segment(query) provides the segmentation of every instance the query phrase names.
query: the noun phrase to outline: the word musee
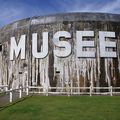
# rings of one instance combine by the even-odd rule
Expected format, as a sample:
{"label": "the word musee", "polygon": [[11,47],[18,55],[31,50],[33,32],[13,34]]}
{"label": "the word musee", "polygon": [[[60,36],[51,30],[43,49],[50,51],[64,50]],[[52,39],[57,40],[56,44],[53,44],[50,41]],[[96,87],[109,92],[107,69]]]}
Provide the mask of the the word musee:
{"label": "the word musee", "polygon": [[[94,58],[96,55],[96,51],[94,50],[91,51],[86,49],[85,51],[83,48],[95,48],[95,41],[90,37],[94,37],[94,31],[76,31],[76,56],[79,58]],[[115,32],[101,31],[99,31],[99,39],[98,37],[99,43],[99,53],[100,57],[108,57],[112,58],[117,57],[116,50],[116,41],[113,41],[114,39],[111,42],[109,38],[116,38],[115,37]],[[69,32],[65,31],[57,31],[53,36],[53,42],[56,47],[61,48],[59,49],[54,48],[54,55],[58,57],[66,57],[70,55],[71,53],[71,45],[68,39],[71,39],[71,35]],[[11,37],[10,40],[10,60],[14,60],[15,56],[17,58],[19,55],[20,54],[21,59],[25,59],[26,54],[25,50],[26,51],[25,45],[26,43],[26,35],[21,35],[20,39],[17,45],[15,37]],[[32,55],[36,58],[43,58],[47,56],[49,51],[48,50],[48,34],[49,36],[48,32],[43,32],[42,35],[43,39],[42,43],[41,52],[38,52],[37,43],[38,37],[37,33],[33,33],[32,36]],[[107,48],[114,48],[114,50],[110,51],[107,50]],[[83,38],[88,38],[88,37],[92,39],[87,40],[83,40]],[[63,39],[61,42],[60,38],[64,38],[64,42]],[[106,39],[107,37],[107,41]]]}

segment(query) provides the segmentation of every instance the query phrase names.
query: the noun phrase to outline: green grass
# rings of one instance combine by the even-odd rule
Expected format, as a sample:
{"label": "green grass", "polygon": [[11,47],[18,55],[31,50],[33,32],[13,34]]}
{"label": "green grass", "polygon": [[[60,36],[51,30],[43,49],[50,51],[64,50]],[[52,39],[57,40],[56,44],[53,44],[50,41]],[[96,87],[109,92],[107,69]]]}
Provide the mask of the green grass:
{"label": "green grass", "polygon": [[0,96],[6,95],[5,94],[5,92],[1,93],[0,92]]}
{"label": "green grass", "polygon": [[5,110],[0,111],[0,120],[120,120],[120,97],[118,96],[114,97],[116,96],[111,97],[109,96],[91,96],[93,97],[85,96],[74,96],[70,97],[64,96],[47,96],[49,97],[43,96],[35,96],[27,99],[14,105],[4,109]]}

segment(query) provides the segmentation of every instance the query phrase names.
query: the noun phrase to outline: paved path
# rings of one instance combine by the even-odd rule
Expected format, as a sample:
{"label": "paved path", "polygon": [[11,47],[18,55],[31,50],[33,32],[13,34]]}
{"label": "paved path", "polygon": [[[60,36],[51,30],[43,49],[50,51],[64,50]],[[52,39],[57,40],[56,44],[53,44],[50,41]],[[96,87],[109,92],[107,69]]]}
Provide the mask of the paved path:
{"label": "paved path", "polygon": [[[10,100],[9,95],[9,93],[3,93],[5,94],[1,94],[0,97],[0,106],[3,106],[9,103],[9,98]],[[19,99],[19,92],[13,92],[13,101],[15,101]],[[25,96],[25,93],[22,93],[22,96]]]}
{"label": "paved path", "polygon": [[9,103],[9,94],[5,93],[1,95],[0,96],[0,106],[2,106],[8,103]]}

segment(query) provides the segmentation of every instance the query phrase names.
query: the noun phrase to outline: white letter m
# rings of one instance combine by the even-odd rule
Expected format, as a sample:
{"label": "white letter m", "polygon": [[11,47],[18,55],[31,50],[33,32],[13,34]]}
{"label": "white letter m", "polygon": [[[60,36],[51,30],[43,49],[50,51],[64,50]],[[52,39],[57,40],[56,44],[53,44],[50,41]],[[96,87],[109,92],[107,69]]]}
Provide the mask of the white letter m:
{"label": "white letter m", "polygon": [[21,59],[25,59],[25,38],[26,36],[25,35],[21,35],[18,45],[17,44],[15,38],[16,37],[11,37],[11,42],[10,46],[11,44],[10,51],[10,60],[13,60],[14,58],[14,52],[17,59],[17,56],[18,58],[20,51],[21,53]]}

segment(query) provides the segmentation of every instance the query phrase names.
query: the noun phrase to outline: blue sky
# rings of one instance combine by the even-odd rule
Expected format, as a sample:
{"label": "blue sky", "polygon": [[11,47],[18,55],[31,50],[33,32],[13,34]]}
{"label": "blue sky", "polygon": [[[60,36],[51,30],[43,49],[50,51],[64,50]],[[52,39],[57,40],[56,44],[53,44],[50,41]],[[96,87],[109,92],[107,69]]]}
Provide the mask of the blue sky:
{"label": "blue sky", "polygon": [[0,27],[1,27],[14,21],[25,18],[33,16],[37,16],[51,14],[57,13],[70,12],[100,12],[115,13],[119,14],[120,12],[120,0],[0,0]]}

